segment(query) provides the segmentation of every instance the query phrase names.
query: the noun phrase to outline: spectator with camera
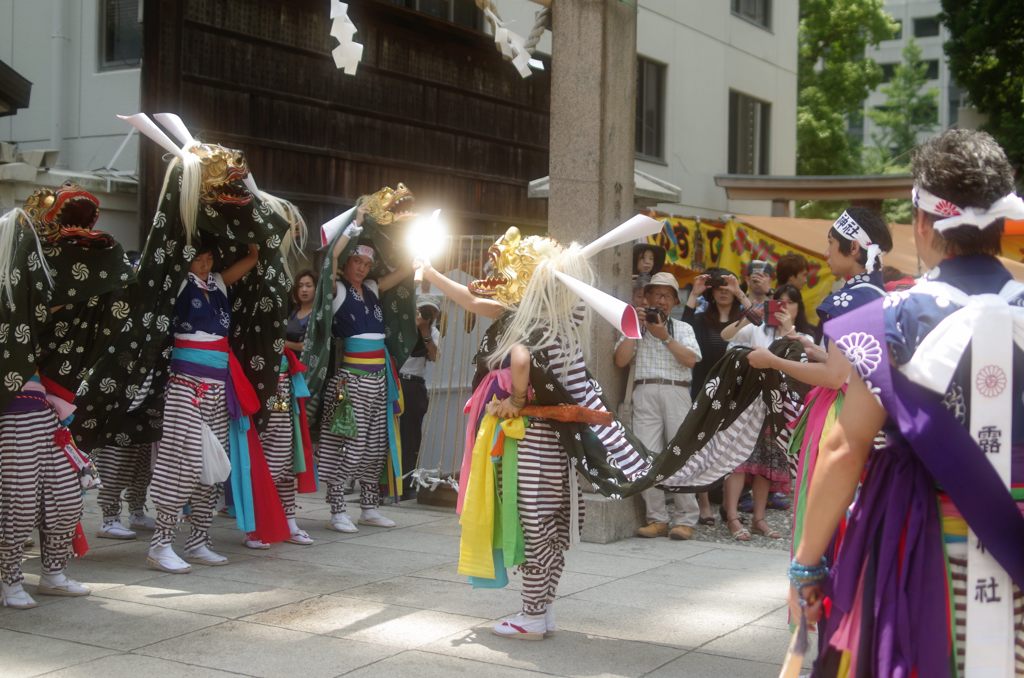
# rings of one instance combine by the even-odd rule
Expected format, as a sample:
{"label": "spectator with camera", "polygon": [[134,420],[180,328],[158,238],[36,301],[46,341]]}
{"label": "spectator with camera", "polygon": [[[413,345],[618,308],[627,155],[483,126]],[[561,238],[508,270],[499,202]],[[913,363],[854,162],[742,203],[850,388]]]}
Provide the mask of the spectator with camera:
{"label": "spectator with camera", "polygon": [[[728,347],[729,342],[721,337],[721,329],[742,317],[745,304],[751,303],[741,288],[735,275],[723,268],[711,268],[694,280],[692,290],[683,309],[682,320],[692,326],[703,358],[693,369],[691,399],[696,397],[707,379],[709,371],[721,360]],[[700,512],[699,523],[712,526],[715,522],[707,492],[697,493]],[[698,311],[698,304],[704,307]]]}
{"label": "spectator with camera", "polygon": [[[724,485],[723,500],[728,529],[737,541],[749,541],[751,535],[738,518],[738,501],[748,474],[752,475],[753,517],[751,524],[753,532],[774,539],[779,539],[782,535],[770,527],[765,518],[770,490],[788,492],[791,480],[786,448],[784,444],[784,432],[769,430],[765,427],[750,457],[727,478]],[[721,335],[730,341],[731,346],[746,346],[752,348],[767,348],[779,339],[788,338],[799,340],[807,354],[819,359],[824,357],[810,335],[813,328],[806,319],[802,296],[799,290],[792,285],[785,285],[776,290],[761,312],[763,323],[752,323],[746,315],[723,329]],[[788,394],[784,394],[784,403],[794,415],[799,409],[799,403],[792,400],[797,391],[790,387]]]}
{"label": "spectator with camera", "polygon": [[744,303],[744,307],[748,312],[751,322],[757,322],[756,318],[764,302],[768,300],[772,292],[772,279],[774,272],[770,264],[762,260],[752,260],[746,268],[745,285],[744,285],[748,303]]}
{"label": "spectator with camera", "polygon": [[[653,275],[645,290],[646,307],[640,315],[642,334],[640,341],[622,337],[615,348],[614,359],[617,367],[626,367],[634,363],[633,419],[632,428],[644,446],[653,451],[661,451],[678,430],[691,406],[692,369],[701,359],[701,351],[692,327],[688,324],[670,318],[671,311],[679,303],[678,284],[672,273],[661,272]],[[662,489],[650,488],[643,492],[648,524],[638,530],[638,536],[651,538],[665,536],[678,540],[691,539],[699,514],[697,501],[693,494],[671,493],[672,508],[666,506],[666,494]]]}
{"label": "spectator with camera", "polygon": [[[419,336],[413,349],[399,371],[404,399],[404,410],[399,421],[402,444],[402,470],[405,475],[415,469],[422,438],[422,424],[429,406],[429,397],[427,387],[427,363],[437,361],[440,335],[435,323],[440,311],[439,302],[430,297],[424,296],[418,299],[416,325]],[[408,500],[414,498],[416,492],[413,483],[408,481],[403,484],[403,491],[400,500]]]}

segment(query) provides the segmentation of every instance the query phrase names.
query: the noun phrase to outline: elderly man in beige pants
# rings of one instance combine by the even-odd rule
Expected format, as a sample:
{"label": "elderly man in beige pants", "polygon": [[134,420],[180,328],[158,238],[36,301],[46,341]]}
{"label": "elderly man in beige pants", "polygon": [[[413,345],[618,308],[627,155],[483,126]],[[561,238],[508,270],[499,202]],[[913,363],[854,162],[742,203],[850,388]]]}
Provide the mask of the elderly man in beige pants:
{"label": "elderly man in beige pants", "polygon": [[[691,369],[701,358],[700,349],[691,325],[668,317],[679,301],[678,283],[671,273],[661,272],[654,275],[644,289],[646,308],[639,313],[643,331],[641,340],[622,338],[616,346],[614,357],[616,366],[626,367],[635,361],[633,389],[633,432],[647,448],[660,453],[677,431],[691,406]],[[691,539],[700,511],[694,494],[667,493],[659,488],[650,488],[642,494],[646,505],[647,525],[638,530],[638,536],[651,538],[665,536],[678,540]],[[666,493],[670,496],[670,505],[666,500]]]}

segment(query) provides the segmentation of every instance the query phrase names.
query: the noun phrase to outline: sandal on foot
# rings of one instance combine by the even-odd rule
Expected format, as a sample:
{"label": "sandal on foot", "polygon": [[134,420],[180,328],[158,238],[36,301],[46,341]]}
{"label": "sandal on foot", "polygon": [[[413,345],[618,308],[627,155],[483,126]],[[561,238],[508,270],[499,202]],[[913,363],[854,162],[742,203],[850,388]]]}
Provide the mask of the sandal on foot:
{"label": "sandal on foot", "polygon": [[[732,518],[727,521],[727,527],[735,540],[745,542],[751,540],[751,534],[742,524],[738,518]],[[733,529],[733,523],[737,523],[738,529]]]}
{"label": "sandal on foot", "polygon": [[777,531],[770,527],[764,518],[752,522],[752,532],[755,534],[761,535],[771,539],[781,539],[782,535]]}
{"label": "sandal on foot", "polygon": [[715,525],[716,520],[715,520],[714,516],[703,516],[699,518],[698,522],[700,525],[711,526]]}

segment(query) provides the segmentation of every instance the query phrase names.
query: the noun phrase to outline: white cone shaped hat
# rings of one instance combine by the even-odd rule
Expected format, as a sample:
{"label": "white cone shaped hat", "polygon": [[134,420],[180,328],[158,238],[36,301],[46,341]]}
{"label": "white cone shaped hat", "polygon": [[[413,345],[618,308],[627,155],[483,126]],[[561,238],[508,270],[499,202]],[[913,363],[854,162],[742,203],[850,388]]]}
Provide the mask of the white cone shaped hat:
{"label": "white cone shaped hat", "polygon": [[663,227],[661,223],[647,216],[638,214],[601,236],[596,240],[582,248],[581,254],[588,259],[603,250],[617,245],[653,235],[661,231]]}
{"label": "white cone shaped hat", "polygon": [[175,155],[180,158],[184,158],[184,151],[172,142],[170,138],[144,113],[138,113],[130,116],[118,115],[117,117],[125,121],[155,142],[167,151]]}
{"label": "white cone shaped hat", "polygon": [[326,247],[337,235],[342,229],[348,223],[353,219],[356,208],[355,206],[323,224],[320,229],[321,237],[321,247]]}
{"label": "white cone shaped hat", "polygon": [[196,142],[196,141],[178,115],[174,113],[156,113],[152,117],[171,133],[185,149],[187,148]]}
{"label": "white cone shaped hat", "polygon": [[641,338],[639,321],[634,307],[573,277],[558,271],[553,271],[554,275],[575,293],[596,312],[614,326],[628,338],[637,339]]}

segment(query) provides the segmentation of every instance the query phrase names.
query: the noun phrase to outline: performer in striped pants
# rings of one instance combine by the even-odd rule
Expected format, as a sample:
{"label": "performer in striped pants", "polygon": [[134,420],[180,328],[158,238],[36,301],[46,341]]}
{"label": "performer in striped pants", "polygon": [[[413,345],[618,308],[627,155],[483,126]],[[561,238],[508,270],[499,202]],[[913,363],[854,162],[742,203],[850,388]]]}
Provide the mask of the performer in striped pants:
{"label": "performer in striped pants", "polygon": [[[553,399],[584,411],[605,411],[598,384],[587,374],[583,349],[590,329],[586,304],[607,303],[606,296],[590,287],[595,275],[582,248],[574,244],[565,249],[551,239],[537,237],[523,238],[513,226],[488,252],[493,276],[466,287],[445,277],[424,260],[417,263],[423,269],[423,280],[436,286],[448,297],[467,310],[496,320],[487,330],[476,358],[477,373],[470,405],[470,427],[479,425],[481,400],[487,402],[486,413],[502,420],[518,419],[533,386],[537,401]],[[578,471],[596,479],[604,471],[617,483],[628,484],[651,468],[650,462],[633,448],[621,424],[591,426],[589,432],[579,426],[561,426],[540,416],[531,416],[516,451],[516,500],[523,537],[522,580],[522,612],[495,625],[494,633],[507,638],[539,640],[556,629],[552,608],[565,560],[565,550],[580,539],[584,505],[577,481]],[[476,467],[476,450],[465,456],[459,483],[459,511],[479,510],[480,503],[467,509],[467,488],[480,488],[470,475]],[[469,563],[480,551],[477,536],[464,530],[463,554],[475,554],[460,560],[460,571],[476,579],[500,581],[496,576],[470,574],[478,562]],[[515,538],[510,538],[502,521],[502,559],[516,561]],[[626,304],[612,300],[616,305],[609,311],[622,330],[630,316]],[[604,459],[579,456],[578,450],[586,444],[585,432]],[[471,427],[467,440],[471,443],[477,434]],[[631,334],[638,335],[635,312]],[[644,223],[643,228],[658,228],[657,222]],[[482,549],[489,553],[489,535]],[[484,566],[478,570],[488,574],[491,567]],[[504,400],[491,399],[508,393]],[[503,487],[502,500],[509,500]]]}
{"label": "performer in striped pants", "polygon": [[[226,384],[230,378],[227,337],[231,319],[226,289],[254,267],[258,259],[258,250],[251,245],[249,255],[221,273],[213,273],[213,247],[199,242],[188,276],[178,293],[174,317],[175,346],[164,410],[163,435],[157,446],[153,469],[151,492],[158,513],[147,561],[152,568],[171,573],[188,573],[192,568],[173,551],[173,543],[180,511],[186,503],[190,508],[191,533],[186,543],[185,554],[187,561],[214,566],[227,564],[228,559],[210,549],[208,531],[212,521],[217,490],[214,485],[200,483],[204,454],[224,453],[229,447],[229,417]],[[219,443],[220,451],[204,433],[207,427]]]}
{"label": "performer in striped pants", "polygon": [[91,593],[88,588],[66,577],[64,570],[72,554],[72,540],[83,511],[81,487],[76,471],[56,442],[60,425],[55,409],[47,400],[47,393],[37,377],[33,377],[0,416],[0,595],[1,605],[22,609],[35,607],[36,603],[22,587],[23,575],[21,567],[24,545],[37,525],[41,536],[42,572],[37,592],[44,595],[83,596]]}
{"label": "performer in striped pants", "polygon": [[[377,280],[366,280],[374,261],[375,251],[369,243],[359,243],[345,262],[334,292],[332,334],[343,342],[344,350],[342,365],[327,384],[318,453],[320,475],[327,484],[327,501],[331,508],[332,517],[328,527],[336,531],[349,533],[359,531],[348,516],[343,491],[345,480],[352,479],[360,480],[361,508],[360,524],[393,528],[396,523],[379,512],[379,478],[389,455],[391,459],[390,473],[399,479],[401,475],[395,421],[398,387],[384,343],[384,317],[378,294],[406,278],[409,272],[400,268]],[[335,264],[351,238],[361,234],[361,227],[354,222],[337,241],[332,254]],[[354,428],[341,426],[342,415],[350,409],[355,420]]]}
{"label": "performer in striped pants", "polygon": [[521,567],[523,614],[544,616],[553,620],[548,611],[556,596],[557,588],[565,563],[565,552],[571,543],[570,524],[570,491],[577,492],[579,511],[579,525],[582,529],[584,514],[582,498],[578,488],[570,488],[568,459],[555,431],[543,419],[532,419],[518,450],[518,504],[520,519],[523,528],[526,560]]}
{"label": "performer in striped pants", "polygon": [[[152,444],[142,443],[124,446],[112,445],[91,451],[102,481],[97,498],[103,514],[101,527],[96,536],[101,538],[118,539],[135,539],[137,529],[151,530],[155,529],[155,521],[145,514],[145,504],[152,471]],[[122,492],[129,509],[130,523],[126,527],[121,520]]]}

